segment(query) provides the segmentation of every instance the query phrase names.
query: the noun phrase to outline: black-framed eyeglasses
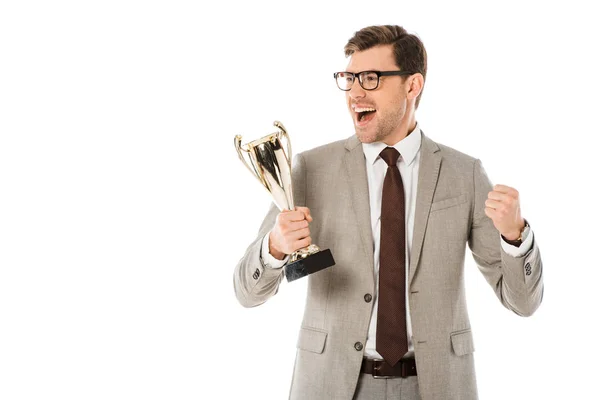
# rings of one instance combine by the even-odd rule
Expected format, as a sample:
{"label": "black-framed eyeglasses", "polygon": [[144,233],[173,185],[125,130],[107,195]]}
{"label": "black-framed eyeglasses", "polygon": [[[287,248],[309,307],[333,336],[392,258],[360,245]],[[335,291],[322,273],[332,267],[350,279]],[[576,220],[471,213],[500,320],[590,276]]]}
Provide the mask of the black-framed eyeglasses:
{"label": "black-framed eyeglasses", "polygon": [[362,88],[366,90],[373,90],[378,88],[381,75],[382,76],[401,76],[412,75],[414,72],[402,71],[365,71],[354,73],[344,71],[334,73],[334,77],[336,81],[338,88],[343,91],[349,91],[354,83],[356,77],[358,77],[359,83]]}

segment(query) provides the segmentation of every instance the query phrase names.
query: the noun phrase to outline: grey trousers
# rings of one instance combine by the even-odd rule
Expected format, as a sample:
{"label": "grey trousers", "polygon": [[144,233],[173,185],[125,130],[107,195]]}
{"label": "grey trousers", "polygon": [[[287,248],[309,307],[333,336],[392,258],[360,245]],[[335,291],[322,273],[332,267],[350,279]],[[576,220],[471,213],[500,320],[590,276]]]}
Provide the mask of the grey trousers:
{"label": "grey trousers", "polygon": [[372,375],[368,374],[360,373],[359,378],[353,400],[421,400],[418,385],[417,376],[412,376],[404,378],[399,377],[379,379],[375,379]]}

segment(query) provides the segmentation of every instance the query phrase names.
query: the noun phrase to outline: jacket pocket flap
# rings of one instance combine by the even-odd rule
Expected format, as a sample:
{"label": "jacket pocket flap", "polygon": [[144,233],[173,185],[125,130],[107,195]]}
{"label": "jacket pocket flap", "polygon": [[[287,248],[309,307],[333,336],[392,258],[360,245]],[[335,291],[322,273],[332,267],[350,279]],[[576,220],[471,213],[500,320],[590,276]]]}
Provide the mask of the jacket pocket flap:
{"label": "jacket pocket flap", "polygon": [[298,339],[297,346],[300,349],[320,354],[323,352],[326,340],[327,334],[326,332],[316,330],[307,328],[301,328]]}
{"label": "jacket pocket flap", "polygon": [[451,341],[453,350],[456,355],[461,356],[475,352],[472,334],[471,329],[468,330],[458,331],[451,334]]}
{"label": "jacket pocket flap", "polygon": [[438,201],[431,204],[431,211],[434,211],[452,207],[453,206],[461,204],[466,202],[467,200],[467,194],[463,194],[457,197],[451,198],[450,198]]}

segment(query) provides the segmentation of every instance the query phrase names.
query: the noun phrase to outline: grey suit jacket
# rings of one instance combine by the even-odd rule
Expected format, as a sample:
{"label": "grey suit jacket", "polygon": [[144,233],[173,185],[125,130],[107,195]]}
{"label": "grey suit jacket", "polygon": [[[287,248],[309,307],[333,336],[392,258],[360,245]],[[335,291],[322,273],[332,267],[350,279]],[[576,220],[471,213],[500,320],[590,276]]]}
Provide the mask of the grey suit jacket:
{"label": "grey suit jacket", "polygon": [[[540,305],[543,293],[542,262],[537,243],[525,256],[514,258],[503,251],[498,232],[484,212],[486,197],[492,186],[479,160],[437,143],[421,133],[422,140],[416,211],[409,275],[410,310],[420,391],[422,399],[477,399],[477,392],[473,356],[474,347],[465,298],[464,277],[464,262],[467,243],[480,270],[504,306],[522,316],[530,316]],[[312,215],[311,234],[313,242],[332,251],[337,265],[308,277],[308,291],[304,315],[297,342],[297,353],[290,393],[290,399],[330,400],[337,399],[351,400],[357,383],[363,352],[357,344],[366,342],[373,302],[366,303],[363,295],[374,292],[373,244],[365,160],[361,144],[355,135],[346,140],[335,142],[298,154],[294,160],[293,185],[296,204],[309,207]],[[239,302],[248,308],[259,305],[277,293],[284,269],[265,268],[260,258],[261,241],[274,225],[279,210],[272,205],[257,235],[234,270],[234,289]]]}

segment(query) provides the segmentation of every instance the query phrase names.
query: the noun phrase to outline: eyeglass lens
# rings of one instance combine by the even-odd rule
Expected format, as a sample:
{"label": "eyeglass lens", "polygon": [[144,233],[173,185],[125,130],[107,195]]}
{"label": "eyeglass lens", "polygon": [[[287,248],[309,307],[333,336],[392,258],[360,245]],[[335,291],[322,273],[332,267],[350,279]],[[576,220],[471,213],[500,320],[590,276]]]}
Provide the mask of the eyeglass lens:
{"label": "eyeglass lens", "polygon": [[[378,81],[379,79],[376,73],[372,72],[361,72],[358,76],[359,82],[364,89],[369,90],[375,89],[378,85]],[[355,79],[355,75],[353,73],[343,72],[338,73],[336,81],[338,86],[341,90],[350,90]]]}

